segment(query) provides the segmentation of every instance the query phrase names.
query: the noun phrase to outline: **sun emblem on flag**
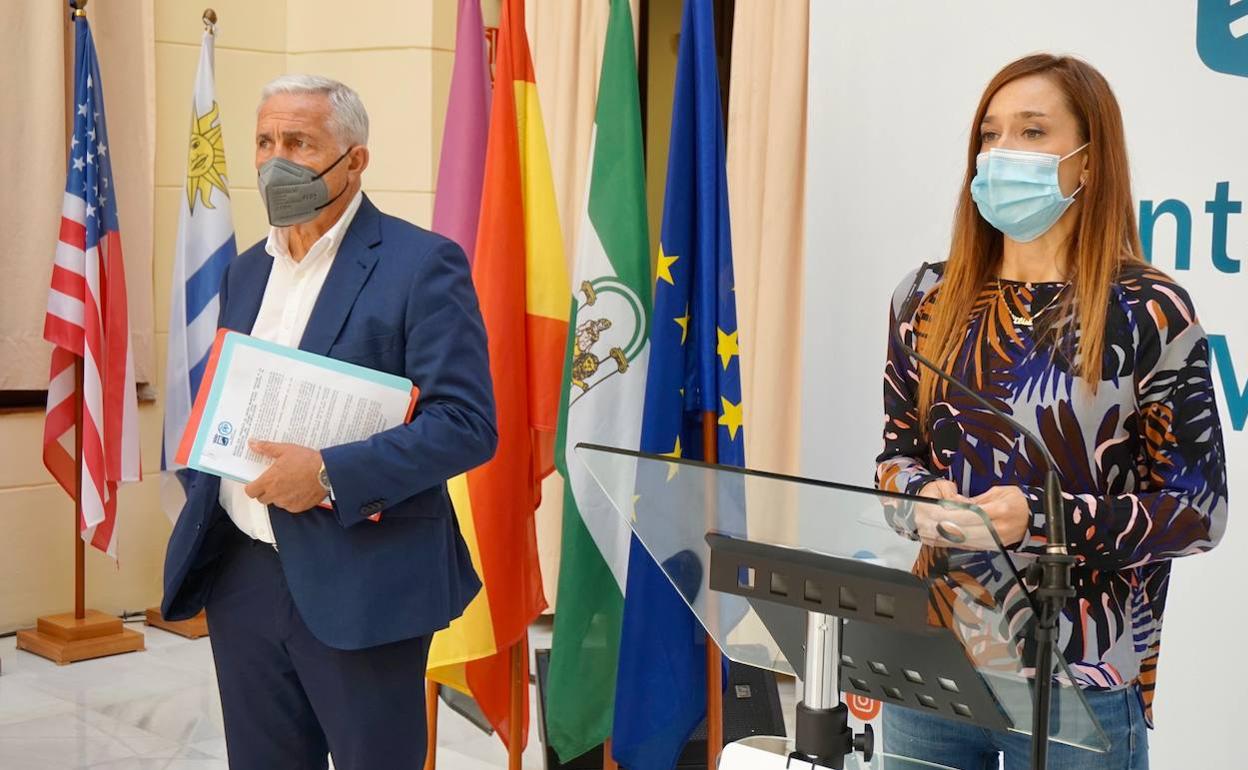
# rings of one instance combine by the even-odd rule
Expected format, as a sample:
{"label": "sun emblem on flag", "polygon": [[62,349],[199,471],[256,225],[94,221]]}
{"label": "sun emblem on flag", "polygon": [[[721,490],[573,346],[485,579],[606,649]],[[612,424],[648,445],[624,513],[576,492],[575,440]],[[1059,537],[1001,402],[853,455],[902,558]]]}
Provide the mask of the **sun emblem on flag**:
{"label": "sun emblem on flag", "polygon": [[583,281],[580,288],[583,299],[578,302],[573,339],[571,378],[573,404],[582,396],[609,378],[629,372],[631,361],[639,355],[646,343],[645,310],[639,298],[625,283],[614,277],[605,277],[590,281]]}
{"label": "sun emblem on flag", "polygon": [[188,203],[193,214],[197,195],[206,208],[215,208],[210,201],[212,189],[217,188],[228,197],[226,162],[221,125],[214,125],[218,118],[218,106],[215,101],[207,114],[197,117],[193,109],[192,118],[192,128],[189,146],[187,188]]}

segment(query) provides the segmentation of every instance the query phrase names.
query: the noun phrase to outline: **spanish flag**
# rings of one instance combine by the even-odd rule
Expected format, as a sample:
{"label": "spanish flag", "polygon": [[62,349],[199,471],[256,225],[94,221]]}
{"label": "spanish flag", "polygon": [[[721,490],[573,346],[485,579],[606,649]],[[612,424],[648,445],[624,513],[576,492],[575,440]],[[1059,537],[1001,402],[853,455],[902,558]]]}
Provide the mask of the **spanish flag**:
{"label": "spanish flag", "polygon": [[[547,147],[525,27],[524,0],[503,0],[473,275],[487,332],[500,438],[497,453],[489,463],[452,482],[451,491],[457,515],[484,586],[463,617],[435,637],[431,651],[428,678],[470,693],[506,744],[509,733],[510,650],[520,644],[527,668],[527,628],[546,606],[539,569],[534,520],[542,479],[553,470],[553,451],[570,306],[569,287]],[[527,675],[522,734],[528,740]]]}

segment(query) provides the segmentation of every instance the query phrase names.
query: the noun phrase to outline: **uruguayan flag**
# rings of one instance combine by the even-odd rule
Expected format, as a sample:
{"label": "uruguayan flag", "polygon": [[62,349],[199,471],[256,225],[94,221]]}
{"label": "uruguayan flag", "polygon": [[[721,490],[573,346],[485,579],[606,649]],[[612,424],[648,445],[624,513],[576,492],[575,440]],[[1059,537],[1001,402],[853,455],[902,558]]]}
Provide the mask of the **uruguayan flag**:
{"label": "uruguayan flag", "polygon": [[178,466],[173,459],[202,377],[216,330],[219,309],[218,296],[223,275],[230,260],[236,255],[221,121],[214,86],[214,37],[212,31],[204,32],[193,96],[185,194],[180,196],[181,203],[172,277],[162,462],[162,505],[170,518],[176,518],[185,499]]}

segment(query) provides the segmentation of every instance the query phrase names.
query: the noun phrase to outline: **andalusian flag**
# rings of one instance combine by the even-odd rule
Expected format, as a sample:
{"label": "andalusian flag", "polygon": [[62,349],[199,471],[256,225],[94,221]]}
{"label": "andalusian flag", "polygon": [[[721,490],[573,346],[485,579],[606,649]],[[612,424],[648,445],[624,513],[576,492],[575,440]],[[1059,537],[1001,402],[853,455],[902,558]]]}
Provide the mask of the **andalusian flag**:
{"label": "andalusian flag", "polygon": [[[527,667],[527,628],[545,607],[533,520],[543,478],[552,471],[563,357],[568,325],[568,282],[542,118],[525,31],[524,0],[503,0],[500,22],[494,88],[473,275],[487,332],[500,442],[494,459],[450,485],[457,515],[484,587],[462,618],[434,639],[428,677],[470,693],[506,743],[509,730],[510,648],[520,644]],[[527,742],[527,691],[522,735]]]}
{"label": "andalusian flag", "polygon": [[547,728],[550,744],[565,762],[602,743],[611,732],[630,530],[574,451],[577,442],[591,442],[635,449],[639,446],[649,349],[647,318],[651,302],[646,203],[639,94],[631,13],[628,0],[611,0],[591,147],[588,192],[578,247],[572,306],[574,327],[565,364],[558,461],[565,485],[559,590],[549,681]]}

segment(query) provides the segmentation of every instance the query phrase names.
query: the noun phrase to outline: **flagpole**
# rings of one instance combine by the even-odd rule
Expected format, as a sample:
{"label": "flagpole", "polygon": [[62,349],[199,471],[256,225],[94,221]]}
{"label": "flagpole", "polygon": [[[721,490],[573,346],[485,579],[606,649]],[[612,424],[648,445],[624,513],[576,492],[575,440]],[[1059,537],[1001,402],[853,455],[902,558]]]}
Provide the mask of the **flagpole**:
{"label": "flagpole", "polygon": [[522,770],[522,752],[524,708],[528,693],[527,662],[526,658],[527,646],[518,640],[511,648],[511,670],[510,709],[508,729],[508,770]]}
{"label": "flagpole", "polygon": [[[173,633],[192,640],[201,638],[209,634],[206,617],[206,613],[203,609],[193,617],[185,620],[173,621],[165,619],[161,613],[159,605],[146,608],[145,615],[145,624],[154,627]],[[201,15],[205,33],[215,38],[215,26],[218,20],[217,14],[213,8],[207,7]]]}
{"label": "flagpole", "polygon": [[432,680],[426,678],[426,714],[427,748],[425,761],[423,766],[425,770],[436,770],[436,748],[438,737],[439,684]]}
{"label": "flagpole", "polygon": [[[75,592],[74,619],[81,622],[85,617],[85,543],[80,532],[83,518],[82,503],[83,480],[82,467],[84,448],[84,386],[85,372],[84,359],[80,357],[75,359],[75,512],[74,521],[75,569],[74,580]],[[82,13],[86,0],[79,0],[78,13]]]}
{"label": "flagpole", "polygon": [[[84,401],[85,359],[79,356],[75,361],[75,445],[74,464],[75,468],[74,545],[74,587],[75,593],[74,616],[75,621],[83,621],[86,615],[85,600],[85,545],[81,530],[83,518],[82,502],[83,480],[84,428]],[[75,0],[72,18],[85,17],[87,0]]]}
{"label": "flagpole", "polygon": [[[706,715],[707,733],[707,768],[714,768],[718,766],[718,759],[723,747],[723,706],[722,655],[713,636],[708,632],[706,640],[706,691],[707,711]],[[703,413],[703,461],[709,463],[718,463],[718,421],[715,413],[707,411]]]}

